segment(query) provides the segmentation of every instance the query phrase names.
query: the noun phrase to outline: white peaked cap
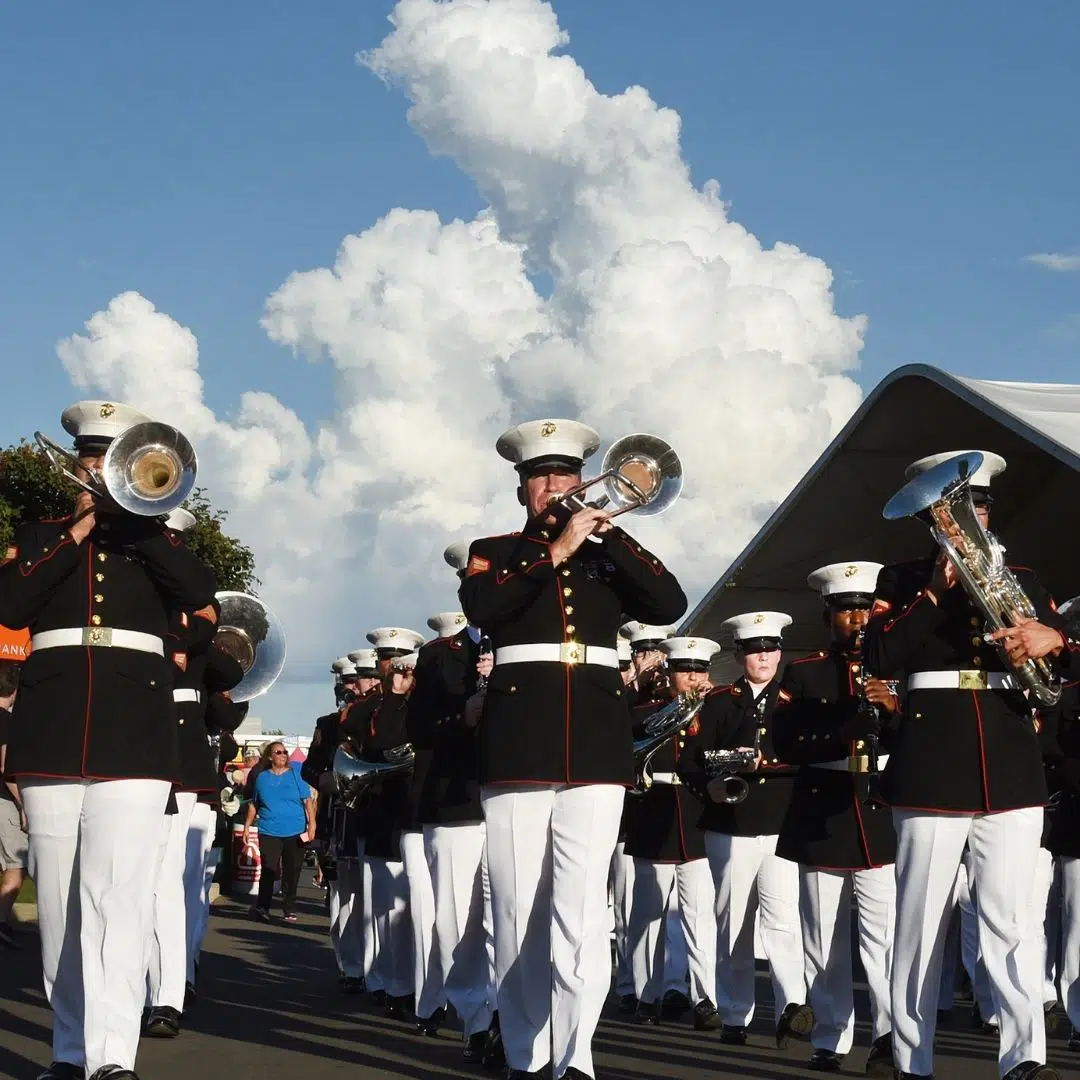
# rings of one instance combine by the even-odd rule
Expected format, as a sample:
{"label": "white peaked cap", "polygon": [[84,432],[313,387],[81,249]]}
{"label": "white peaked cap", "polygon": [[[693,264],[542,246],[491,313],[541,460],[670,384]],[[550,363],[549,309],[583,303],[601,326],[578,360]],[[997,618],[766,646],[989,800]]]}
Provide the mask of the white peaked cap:
{"label": "white peaked cap", "polygon": [[177,507],[171,511],[166,518],[164,523],[167,528],[177,532],[185,532],[195,525],[196,519],[194,515],[189,511],[181,507]]}
{"label": "white peaked cap", "polygon": [[438,634],[440,638],[453,637],[468,625],[467,617],[460,611],[454,612],[444,612],[431,616],[427,621],[427,625]]}
{"label": "white peaked cap", "polygon": [[447,546],[444,552],[444,559],[449,566],[458,571],[464,570],[468,562],[469,543],[465,541],[457,541]]}
{"label": "white peaked cap", "polygon": [[348,658],[354,665],[357,673],[368,671],[376,671],[378,659],[375,649],[361,649],[353,651],[348,654]]}
{"label": "white peaked cap", "polygon": [[410,652],[416,650],[424,643],[425,639],[423,635],[409,629],[397,627],[380,627],[371,631],[366,635],[368,640],[377,650],[394,649]]}
{"label": "white peaked cap", "polygon": [[391,662],[391,668],[395,671],[403,671],[415,668],[418,660],[418,652],[414,651],[395,658]]}
{"label": "white peaked cap", "polygon": [[677,629],[673,626],[653,625],[632,621],[622,625],[620,629],[620,634],[628,639],[633,648],[643,642],[658,641],[671,637]]}
{"label": "white peaked cap", "polygon": [[873,595],[876,591],[878,575],[882,568],[882,564],[875,562],[852,562],[830,564],[814,571],[807,578],[807,586],[820,592],[823,598],[844,594],[860,594]]}
{"label": "white peaked cap", "polygon": [[761,611],[740,614],[722,622],[722,628],[731,632],[735,642],[747,641],[765,638],[781,640],[784,629],[792,624],[793,618],[785,613],[773,611]]}
{"label": "white peaked cap", "polygon": [[968,450],[958,451],[954,450],[927,456],[910,463],[905,472],[905,478],[909,480],[941,463],[964,454],[981,453],[983,457],[983,464],[970,476],[970,486],[978,488],[989,488],[994,477],[1005,471],[1007,464],[1004,458],[994,452]]}
{"label": "white peaked cap", "polygon": [[663,641],[659,647],[666,655],[670,663],[688,662],[690,661],[708,665],[715,654],[721,652],[721,646],[718,642],[706,638],[685,636],[687,637],[670,637]]}
{"label": "white peaked cap", "polygon": [[516,466],[549,458],[564,458],[581,463],[597,450],[600,441],[599,435],[594,429],[580,422],[566,419],[545,419],[525,422],[504,432],[496,442],[497,452]]}
{"label": "white peaked cap", "polygon": [[622,636],[618,636],[616,646],[617,652],[620,663],[630,662],[632,659],[632,650],[629,640]]}
{"label": "white peaked cap", "polygon": [[352,676],[356,674],[356,668],[351,658],[347,656],[338,659],[333,662],[331,666],[332,673],[337,676]]}
{"label": "white peaked cap", "polygon": [[150,421],[150,417],[130,406],[121,402],[95,401],[79,401],[62,412],[61,423],[65,430],[76,439],[105,440],[114,438],[133,425]]}

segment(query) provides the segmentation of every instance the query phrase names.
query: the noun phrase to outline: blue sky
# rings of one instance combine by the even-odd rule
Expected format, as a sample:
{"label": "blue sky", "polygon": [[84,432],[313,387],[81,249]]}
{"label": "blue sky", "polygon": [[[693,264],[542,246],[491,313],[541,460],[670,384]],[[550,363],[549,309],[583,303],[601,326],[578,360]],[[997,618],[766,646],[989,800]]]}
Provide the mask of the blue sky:
{"label": "blue sky", "polygon": [[[136,289],[198,336],[208,404],[228,418],[244,389],[270,390],[314,427],[332,411],[332,373],[328,365],[308,365],[268,341],[258,322],[266,299],[292,272],[330,264],[344,235],[365,229],[394,206],[436,209],[443,218],[472,217],[483,204],[469,179],[448,160],[434,158],[407,123],[405,98],[354,63],[355,52],[376,46],[388,31],[389,0],[164,5],[43,3],[0,7],[0,348],[6,379],[0,438],[7,443],[39,426],[56,433],[58,411],[74,397],[54,347],[123,290]],[[767,244],[790,241],[831,266],[838,312],[871,319],[858,380],[866,390],[899,364],[920,361],[982,378],[1077,382],[1080,352],[1080,272],[1057,272],[1024,259],[1034,253],[1080,254],[1076,104],[1080,99],[1080,6],[1061,0],[1030,6],[982,2],[884,4],[622,0],[555,0],[571,52],[601,92],[616,93],[636,82],[683,117],[683,148],[697,184],[716,177],[734,217]]]}

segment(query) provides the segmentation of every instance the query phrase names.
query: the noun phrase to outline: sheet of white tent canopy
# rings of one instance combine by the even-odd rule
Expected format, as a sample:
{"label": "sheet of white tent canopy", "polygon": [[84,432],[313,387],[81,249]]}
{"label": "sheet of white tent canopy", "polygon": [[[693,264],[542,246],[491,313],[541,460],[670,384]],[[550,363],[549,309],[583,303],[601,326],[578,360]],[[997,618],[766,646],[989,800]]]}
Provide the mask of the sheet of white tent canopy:
{"label": "sheet of white tent canopy", "polygon": [[[983,449],[1004,455],[1008,470],[995,481],[992,527],[1010,550],[1010,560],[1035,567],[1044,583],[1060,601],[1080,592],[1080,567],[1075,532],[1080,514],[1080,386],[990,382],[956,377],[929,366],[915,364],[895,370],[878,385],[789,496],[729,568],[718,567],[719,581],[686,619],[680,632],[713,637],[728,647],[719,627],[728,616],[755,609],[786,610],[796,621],[785,635],[789,655],[820,649],[827,641],[818,597],[804,585],[808,572],[828,562],[864,559],[886,563],[921,557],[935,549],[926,527],[914,521],[888,523],[880,516],[883,505],[903,483],[905,465],[922,456],[946,450]],[[731,675],[722,657],[713,677]]]}

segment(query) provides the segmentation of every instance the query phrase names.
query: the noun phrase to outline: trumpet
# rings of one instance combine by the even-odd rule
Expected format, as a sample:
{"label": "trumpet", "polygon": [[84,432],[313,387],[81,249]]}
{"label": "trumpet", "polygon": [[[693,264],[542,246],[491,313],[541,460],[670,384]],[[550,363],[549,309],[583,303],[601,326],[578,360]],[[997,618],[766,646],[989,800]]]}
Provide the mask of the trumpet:
{"label": "trumpet", "polygon": [[[610,447],[603,460],[600,475],[585,481],[569,491],[553,497],[542,517],[558,509],[567,518],[576,511],[590,507],[603,509],[612,505],[611,518],[633,511],[649,516],[661,513],[672,505],[680,495],[683,482],[683,472],[680,459],[670,444],[657,436],[644,433],[634,433],[619,439]],[[603,484],[603,494],[591,503],[581,498],[587,490],[597,484]]]}
{"label": "trumpet", "polygon": [[743,802],[749,795],[749,784],[740,773],[754,772],[759,751],[757,744],[753,749],[739,750],[706,750],[702,752],[705,773],[709,782],[716,779],[721,779],[724,787],[724,797],[721,802],[731,805]]}
{"label": "trumpet", "polygon": [[[175,427],[154,421],[132,424],[109,443],[100,470],[88,470],[78,462],[78,458],[40,431],[34,433],[35,440],[53,468],[72,483],[97,498],[110,500],[124,511],[141,516],[165,516],[183,503],[193,488],[197,472],[197,456],[190,442]],[[80,472],[88,476],[87,480],[81,479]]]}
{"label": "trumpet", "polygon": [[333,773],[336,793],[348,809],[356,809],[366,794],[378,783],[390,777],[406,775],[412,772],[415,762],[415,750],[410,742],[385,751],[383,762],[369,762],[359,757],[350,746],[343,743],[337,747],[334,758]]}

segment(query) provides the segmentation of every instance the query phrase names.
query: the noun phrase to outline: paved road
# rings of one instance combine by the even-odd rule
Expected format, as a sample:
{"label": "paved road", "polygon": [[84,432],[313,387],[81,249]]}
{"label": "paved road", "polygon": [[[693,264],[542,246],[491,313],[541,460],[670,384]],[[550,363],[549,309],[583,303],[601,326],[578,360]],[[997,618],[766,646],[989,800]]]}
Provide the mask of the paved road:
{"label": "paved road", "polygon": [[[287,1077],[311,1080],[386,1078],[485,1077],[483,1070],[463,1067],[459,1037],[447,1031],[435,1040],[416,1037],[406,1025],[388,1019],[365,998],[345,998],[338,994],[319,893],[307,889],[300,921],[293,926],[252,924],[243,907],[225,901],[215,907],[202,964],[202,998],[186,1020],[184,1033],[174,1041],[143,1041],[138,1066],[142,1080],[240,1080]],[[821,1076],[803,1067],[809,1052],[804,1044],[779,1052],[770,1037],[771,1011],[767,981],[760,977],[762,1004],[747,1048],[722,1048],[714,1034],[699,1034],[675,1023],[648,1031],[611,1017],[603,1021],[597,1039],[597,1064],[601,1080],[647,1080],[652,1077],[760,1080]],[[23,952],[0,954],[0,1077],[31,1080],[48,1060],[49,1015],[42,995],[35,937],[27,933]],[[954,1024],[938,1033],[937,1076],[943,1080],[991,1080],[997,1076],[995,1043],[969,1029],[966,1007],[959,1007]],[[1066,1076],[1080,1076],[1080,1055],[1069,1054],[1060,1038],[1051,1041],[1051,1059]],[[860,1075],[869,1039],[866,1024],[860,1024],[855,1049],[847,1060],[845,1075]]]}

